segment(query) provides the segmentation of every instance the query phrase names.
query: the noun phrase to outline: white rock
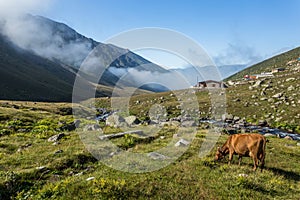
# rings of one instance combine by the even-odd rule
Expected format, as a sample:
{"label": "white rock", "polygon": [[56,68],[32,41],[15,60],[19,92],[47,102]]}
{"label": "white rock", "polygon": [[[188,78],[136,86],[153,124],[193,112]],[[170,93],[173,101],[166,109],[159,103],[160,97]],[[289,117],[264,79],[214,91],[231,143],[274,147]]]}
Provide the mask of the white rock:
{"label": "white rock", "polygon": [[156,152],[151,152],[146,155],[152,159],[157,160],[164,160],[168,158],[167,156],[160,154]]}
{"label": "white rock", "polygon": [[96,178],[94,177],[90,177],[85,180],[87,181],[94,180]]}
{"label": "white rock", "polygon": [[175,147],[183,146],[187,146],[191,143],[190,142],[184,139],[180,139],[175,145]]}
{"label": "white rock", "polygon": [[237,176],[242,177],[248,177],[248,175],[246,174],[240,174]]}

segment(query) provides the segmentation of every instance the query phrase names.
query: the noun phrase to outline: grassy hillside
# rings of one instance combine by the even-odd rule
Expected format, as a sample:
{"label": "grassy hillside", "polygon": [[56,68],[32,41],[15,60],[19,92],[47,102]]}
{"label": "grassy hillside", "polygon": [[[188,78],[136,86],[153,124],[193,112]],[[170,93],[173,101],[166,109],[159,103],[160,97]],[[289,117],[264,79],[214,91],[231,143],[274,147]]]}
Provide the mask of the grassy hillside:
{"label": "grassy hillside", "polygon": [[247,68],[227,78],[226,80],[232,80],[241,79],[244,75],[259,74],[263,72],[269,72],[273,69],[278,68],[286,68],[288,62],[299,58],[300,56],[300,47],[299,47],[297,48],[296,48],[286,52],[270,58],[254,65]]}
{"label": "grassy hillside", "polygon": [[[300,133],[300,81],[299,77],[300,73],[300,60],[297,59],[300,57],[300,47],[292,50],[269,59],[246,69],[227,79],[233,82],[233,86],[230,86],[227,91],[227,95],[228,99],[227,103],[228,107],[228,112],[232,114],[246,119],[252,122],[257,122],[260,120],[265,120],[272,126],[286,129],[290,131]],[[263,72],[269,72],[277,68],[283,68],[284,71],[273,73],[273,76],[269,77],[262,77],[255,80],[242,80],[244,74],[259,74]]]}
{"label": "grassy hillside", "polygon": [[[136,199],[270,199],[300,199],[300,171],[298,159],[300,148],[295,141],[273,138],[269,138],[270,142],[267,145],[266,169],[262,172],[252,172],[252,161],[248,158],[244,158],[242,166],[238,167],[236,156],[232,165],[228,166],[226,161],[215,163],[213,159],[216,147],[222,145],[228,136],[222,135],[211,153],[206,158],[199,158],[199,150],[208,131],[198,128],[197,134],[190,147],[176,162],[160,170],[148,173],[132,174],[114,170],[97,161],[86,149],[76,132],[72,131],[63,131],[65,135],[56,145],[47,141],[49,137],[61,132],[60,128],[63,124],[67,124],[73,121],[69,104],[63,103],[45,103],[0,101],[0,108],[1,131],[0,142],[0,199]],[[168,144],[176,131],[176,127],[170,126],[164,126],[158,134],[164,137],[157,137],[153,140],[140,141],[130,137],[111,140],[121,148],[127,151],[136,152],[149,152]],[[130,106],[131,112],[137,114],[140,118],[145,117],[143,113],[147,112],[151,104],[160,103],[164,104],[171,116],[177,116],[176,99],[169,93],[154,94],[137,96],[133,97]],[[209,99],[206,92],[196,93],[199,98],[200,109],[208,113]],[[109,99],[99,99],[97,105],[101,107],[109,107]],[[105,133],[119,132],[118,128],[111,128],[101,125]],[[83,120],[83,125],[94,122],[89,120]]]}

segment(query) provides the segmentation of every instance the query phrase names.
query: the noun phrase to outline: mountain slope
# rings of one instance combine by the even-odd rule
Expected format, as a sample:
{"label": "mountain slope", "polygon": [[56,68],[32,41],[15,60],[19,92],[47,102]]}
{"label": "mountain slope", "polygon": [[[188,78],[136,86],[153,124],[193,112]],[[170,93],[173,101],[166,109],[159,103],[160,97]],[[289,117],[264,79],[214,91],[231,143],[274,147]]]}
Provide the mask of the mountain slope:
{"label": "mountain slope", "polygon": [[0,97],[1,99],[22,100],[51,101],[69,101],[71,98],[72,87],[75,75],[57,64],[51,61],[38,56],[36,56],[15,46],[0,34],[0,81],[0,91],[1,89]]}
{"label": "mountain slope", "polygon": [[[26,15],[24,17],[14,21],[5,20],[3,27],[3,31],[15,44],[24,49],[28,49],[38,55],[74,68],[78,70],[82,63],[95,47],[97,47],[98,54],[105,60],[105,66],[100,67],[112,67],[125,69],[132,68],[147,64],[147,68],[139,68],[146,71],[152,71],[167,72],[161,66],[156,65],[126,49],[121,48],[114,45],[101,43],[80,34],[65,24],[57,22],[41,16]],[[120,78],[106,69],[105,74],[100,80],[100,83],[110,86],[114,86],[117,81]],[[11,29],[11,23],[15,23],[23,28],[16,29],[14,25]],[[93,69],[96,71],[88,71],[92,75],[99,69]],[[31,35],[35,34],[34,37]]]}
{"label": "mountain slope", "polygon": [[300,56],[300,47],[293,49],[284,53],[277,55],[261,62],[247,68],[227,78],[226,80],[233,80],[238,79],[244,76],[245,75],[250,74],[248,75],[255,74],[259,74],[263,72],[269,72],[273,69],[278,68],[284,68],[286,67],[288,62],[298,59]]}
{"label": "mountain slope", "polygon": [[[162,73],[166,71],[159,66],[152,63],[128,50],[109,44],[104,44],[97,42],[78,33],[75,30],[64,24],[56,22],[46,18],[38,16],[27,15],[23,18],[15,21],[15,25],[14,29],[10,29],[11,21],[0,19],[0,91],[1,89],[0,99],[15,100],[48,101],[71,101],[72,97],[73,84],[78,70],[81,64],[88,54],[96,47],[99,52],[108,61],[112,58],[117,58],[108,63],[110,68],[123,69],[124,74],[128,68],[138,68],[147,71],[158,71]],[[113,87],[118,81],[122,74],[115,74],[107,68],[104,73],[99,82],[89,83],[93,78],[94,71],[90,71],[89,74],[83,74],[87,84],[91,86],[100,83],[100,89],[95,96],[110,96]],[[128,87],[134,86],[134,82],[124,82],[124,86]],[[139,67],[147,64],[147,68]],[[155,90],[152,88],[146,88],[144,89]],[[21,26],[20,30],[15,28]]]}

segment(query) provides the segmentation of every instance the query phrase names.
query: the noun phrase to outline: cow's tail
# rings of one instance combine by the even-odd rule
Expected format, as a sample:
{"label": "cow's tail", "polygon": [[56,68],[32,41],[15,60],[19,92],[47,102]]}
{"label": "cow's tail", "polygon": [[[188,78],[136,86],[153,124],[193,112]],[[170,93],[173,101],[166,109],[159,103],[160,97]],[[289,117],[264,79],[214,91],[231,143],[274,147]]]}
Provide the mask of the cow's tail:
{"label": "cow's tail", "polygon": [[265,163],[265,158],[266,152],[265,148],[266,150],[266,142],[267,142],[265,138],[260,142],[262,142],[262,146],[261,159],[261,171],[263,171]]}

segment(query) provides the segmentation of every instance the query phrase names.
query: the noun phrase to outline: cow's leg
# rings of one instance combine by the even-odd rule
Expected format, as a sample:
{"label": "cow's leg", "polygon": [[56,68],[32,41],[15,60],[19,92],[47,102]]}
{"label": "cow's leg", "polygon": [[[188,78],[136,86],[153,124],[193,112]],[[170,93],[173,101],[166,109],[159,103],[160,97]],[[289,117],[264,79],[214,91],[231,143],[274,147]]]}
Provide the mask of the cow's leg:
{"label": "cow's leg", "polygon": [[229,158],[228,165],[230,165],[233,157],[233,153],[235,153],[233,151],[229,151]]}
{"label": "cow's leg", "polygon": [[258,160],[257,156],[253,156],[253,158],[254,166],[253,171],[256,171],[258,164]]}
{"label": "cow's leg", "polygon": [[240,167],[240,165],[242,160],[242,156],[240,155],[239,155],[239,160],[238,158],[239,163],[238,163]]}
{"label": "cow's leg", "polygon": [[265,161],[265,153],[262,153],[261,162],[261,172],[262,172],[264,167]]}

